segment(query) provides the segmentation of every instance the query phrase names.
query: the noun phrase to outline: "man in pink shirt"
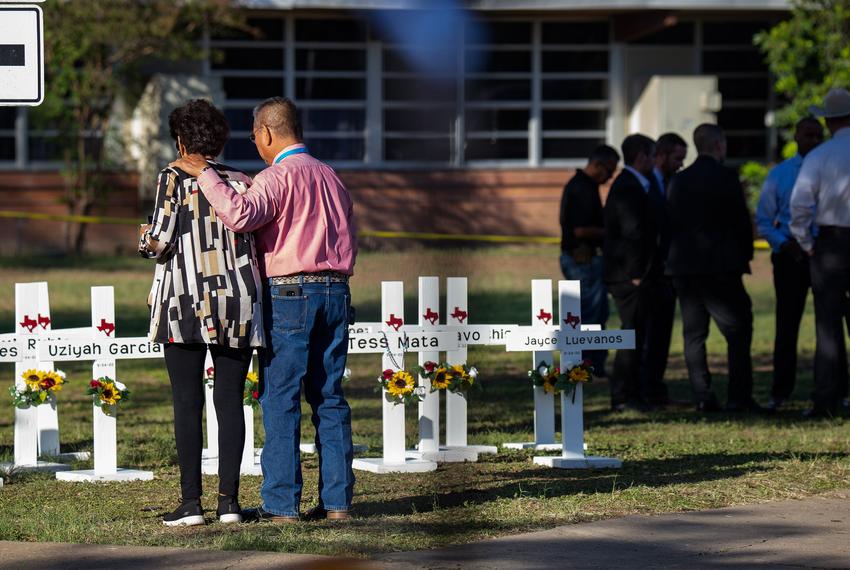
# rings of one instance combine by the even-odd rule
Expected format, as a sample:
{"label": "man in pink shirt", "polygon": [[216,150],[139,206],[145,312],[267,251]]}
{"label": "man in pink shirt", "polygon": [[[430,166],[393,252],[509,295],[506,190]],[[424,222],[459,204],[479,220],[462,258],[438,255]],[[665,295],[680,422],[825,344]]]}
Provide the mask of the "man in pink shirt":
{"label": "man in pink shirt", "polygon": [[280,522],[298,522],[302,483],[299,451],[301,412],[300,402],[302,381],[316,431],[315,441],[320,458],[319,504],[305,515],[309,519],[325,518],[337,520],[349,518],[354,483],[350,409],[340,386],[347,358],[348,326],[351,320],[349,278],[352,274],[357,250],[352,203],[348,192],[332,168],[309,155],[304,144],[295,106],[289,99],[274,96],[255,108],[251,139],[268,168],[258,174],[246,192],[240,194],[227,185],[202,158],[190,154],[172,164],[197,177],[200,188],[226,227],[237,232],[253,232],[260,260],[260,271],[268,284],[263,294],[267,347],[261,354],[261,402],[266,437],[261,461],[264,478],[261,494],[263,503],[257,511],[259,519]]}

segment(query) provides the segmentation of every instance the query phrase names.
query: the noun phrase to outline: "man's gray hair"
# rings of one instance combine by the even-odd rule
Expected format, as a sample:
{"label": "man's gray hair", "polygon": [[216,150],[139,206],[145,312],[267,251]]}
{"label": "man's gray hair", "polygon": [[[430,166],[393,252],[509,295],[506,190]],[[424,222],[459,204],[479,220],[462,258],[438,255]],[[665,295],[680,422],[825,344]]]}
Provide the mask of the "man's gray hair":
{"label": "man's gray hair", "polygon": [[302,127],[297,112],[296,106],[289,98],[277,96],[265,100],[253,109],[254,125],[265,126],[277,134],[284,136],[291,136],[301,142],[303,136]]}

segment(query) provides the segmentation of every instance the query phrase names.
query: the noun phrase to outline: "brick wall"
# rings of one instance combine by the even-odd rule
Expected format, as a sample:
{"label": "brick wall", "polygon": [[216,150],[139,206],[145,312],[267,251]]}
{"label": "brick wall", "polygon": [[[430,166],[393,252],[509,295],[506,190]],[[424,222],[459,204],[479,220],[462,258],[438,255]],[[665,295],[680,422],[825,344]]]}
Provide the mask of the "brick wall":
{"label": "brick wall", "polygon": [[[0,210],[55,214],[68,214],[68,207],[62,203],[63,193],[63,178],[59,172],[29,172],[7,171],[0,173]],[[67,237],[75,226],[66,222],[2,219],[0,223],[0,255],[18,255],[30,253],[62,253],[65,249]],[[133,174],[116,176],[110,181],[112,189],[101,204],[95,206],[91,215],[145,219],[140,212],[137,196],[137,176]],[[99,225],[93,224],[88,227],[86,250],[92,253],[115,253],[135,250],[136,229],[132,226],[122,225]]]}
{"label": "brick wall", "polygon": [[[558,212],[562,188],[572,174],[569,170],[545,170],[517,169],[509,170],[362,171],[341,171],[340,175],[353,196],[358,227],[362,229],[437,233],[554,236],[559,236]],[[63,183],[61,175],[55,172],[0,172],[0,210],[65,214],[68,209],[61,203]],[[0,255],[63,252],[69,224],[63,222],[3,220],[0,226]],[[115,176],[113,189],[92,215],[132,218],[144,221],[149,213],[139,202],[137,195],[137,175]],[[111,225],[90,225],[86,249],[90,252],[114,253],[135,251],[136,231],[134,226]]]}

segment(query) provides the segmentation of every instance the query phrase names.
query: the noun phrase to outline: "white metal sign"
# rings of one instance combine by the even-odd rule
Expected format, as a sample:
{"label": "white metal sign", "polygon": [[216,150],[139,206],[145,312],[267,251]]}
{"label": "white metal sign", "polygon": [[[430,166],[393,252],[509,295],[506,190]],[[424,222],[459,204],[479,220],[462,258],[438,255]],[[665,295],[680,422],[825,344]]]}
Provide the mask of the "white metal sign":
{"label": "white metal sign", "polygon": [[43,17],[42,9],[38,6],[26,5],[9,5],[0,3],[0,106],[19,106],[23,105],[34,106],[41,104],[44,97],[44,60]]}

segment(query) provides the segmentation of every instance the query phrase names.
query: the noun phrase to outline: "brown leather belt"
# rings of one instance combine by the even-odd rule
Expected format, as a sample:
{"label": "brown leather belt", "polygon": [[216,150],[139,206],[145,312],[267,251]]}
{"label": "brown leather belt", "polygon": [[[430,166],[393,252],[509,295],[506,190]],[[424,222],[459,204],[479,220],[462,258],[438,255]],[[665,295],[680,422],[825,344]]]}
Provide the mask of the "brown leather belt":
{"label": "brown leather belt", "polygon": [[291,285],[305,283],[348,283],[350,276],[337,272],[329,271],[314,273],[305,273],[286,276],[270,277],[270,285]]}

